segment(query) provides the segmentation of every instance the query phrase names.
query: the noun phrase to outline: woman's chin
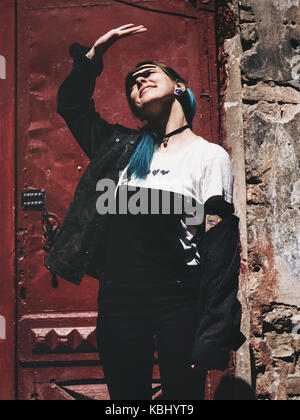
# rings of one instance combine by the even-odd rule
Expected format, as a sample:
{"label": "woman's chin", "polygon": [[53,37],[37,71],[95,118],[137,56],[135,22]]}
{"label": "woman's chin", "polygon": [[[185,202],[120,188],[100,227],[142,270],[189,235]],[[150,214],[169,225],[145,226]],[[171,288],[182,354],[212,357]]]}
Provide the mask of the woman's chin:
{"label": "woman's chin", "polygon": [[147,97],[143,98],[142,105],[139,109],[142,114],[147,116],[148,115],[150,116],[157,113],[161,112],[164,107],[163,105],[162,98],[157,96],[153,94],[148,94]]}

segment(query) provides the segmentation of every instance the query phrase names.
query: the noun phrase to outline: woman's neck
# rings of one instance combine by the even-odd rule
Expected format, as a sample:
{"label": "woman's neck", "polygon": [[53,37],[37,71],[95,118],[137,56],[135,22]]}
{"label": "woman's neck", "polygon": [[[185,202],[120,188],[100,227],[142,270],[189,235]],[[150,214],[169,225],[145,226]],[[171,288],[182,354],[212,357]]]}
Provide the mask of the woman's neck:
{"label": "woman's neck", "polygon": [[156,132],[161,138],[168,134],[174,131],[187,125],[187,121],[181,106],[178,101],[174,101],[172,105],[171,109],[164,113],[159,113],[159,116],[155,115],[154,117],[147,118],[150,125]]}
{"label": "woman's neck", "polygon": [[[165,135],[167,135],[178,129],[183,127],[187,125],[188,123],[184,114],[182,107],[176,99],[172,105],[170,110],[164,114],[163,112],[157,113],[155,118],[148,118],[148,122],[152,128],[158,135],[161,141]],[[198,140],[198,136],[189,128],[182,132],[174,135],[169,139],[167,147],[163,147],[162,143],[157,150],[162,153],[169,153],[176,152],[188,145],[190,143]],[[159,115],[159,118],[156,117]]]}

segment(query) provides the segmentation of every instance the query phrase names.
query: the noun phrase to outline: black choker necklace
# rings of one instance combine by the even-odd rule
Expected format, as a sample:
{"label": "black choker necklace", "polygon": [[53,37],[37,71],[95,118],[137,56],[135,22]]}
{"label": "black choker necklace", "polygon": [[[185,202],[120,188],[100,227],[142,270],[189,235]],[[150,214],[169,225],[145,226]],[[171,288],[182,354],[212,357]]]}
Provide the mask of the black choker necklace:
{"label": "black choker necklace", "polygon": [[190,126],[189,124],[168,134],[164,136],[163,140],[162,141],[163,146],[166,148],[168,145],[169,138],[184,131],[189,128],[190,128]]}

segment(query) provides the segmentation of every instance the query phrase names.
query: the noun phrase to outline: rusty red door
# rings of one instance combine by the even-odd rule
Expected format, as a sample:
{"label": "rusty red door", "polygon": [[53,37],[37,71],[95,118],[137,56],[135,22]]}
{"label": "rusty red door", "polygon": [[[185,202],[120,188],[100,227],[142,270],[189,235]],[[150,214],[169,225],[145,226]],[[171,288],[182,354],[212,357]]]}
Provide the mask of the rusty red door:
{"label": "rusty red door", "polygon": [[15,242],[15,217],[14,213],[15,197],[15,113],[15,39],[15,10],[14,3],[9,0],[2,0],[0,4],[0,107],[0,177],[1,181],[0,188],[0,218],[2,227],[0,234],[1,251],[0,256],[1,277],[0,312],[0,400],[13,400],[15,396],[15,388],[14,384],[15,376],[15,348],[14,344],[15,328],[15,260],[14,256]]}
{"label": "rusty red door", "polygon": [[[18,215],[17,283],[18,307],[18,398],[23,399],[57,400],[87,398],[108,399],[103,372],[98,359],[95,332],[96,325],[98,281],[87,276],[79,288],[59,278],[55,279],[45,267],[44,262],[52,231],[59,226],[70,203],[77,184],[89,161],[72,137],[65,124],[56,113],[56,93],[59,85],[70,71],[72,63],[68,53],[68,46],[75,41],[88,46],[100,35],[112,28],[131,22],[145,25],[149,30],[148,34],[125,40],[112,48],[105,58],[105,70],[97,85],[95,96],[96,104],[100,92],[105,101],[101,109],[102,116],[111,122],[136,127],[127,106],[124,88],[124,77],[135,64],[146,59],[162,61],[174,68],[187,79],[198,100],[198,111],[194,130],[210,141],[218,142],[219,134],[218,94],[215,29],[215,16],[213,0],[194,1],[182,0],[155,0],[136,3],[132,0],[126,3],[112,0],[24,0],[18,3],[18,65],[17,69],[18,93],[18,152],[17,167]],[[154,389],[159,383],[159,371],[155,364],[153,376]]]}

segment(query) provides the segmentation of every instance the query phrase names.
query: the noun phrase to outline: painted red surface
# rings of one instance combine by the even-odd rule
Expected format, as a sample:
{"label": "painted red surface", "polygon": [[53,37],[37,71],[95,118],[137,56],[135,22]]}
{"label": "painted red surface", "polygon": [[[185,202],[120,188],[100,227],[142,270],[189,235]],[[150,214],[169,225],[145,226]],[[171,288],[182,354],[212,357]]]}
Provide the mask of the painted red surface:
{"label": "painted red surface", "polygon": [[[17,156],[18,176],[17,264],[18,320],[18,399],[69,399],[69,390],[76,385],[79,394],[104,399],[108,396],[103,386],[104,379],[97,355],[95,332],[97,305],[98,282],[86,276],[80,288],[58,278],[58,288],[53,288],[51,274],[44,266],[43,234],[42,230],[43,212],[24,212],[21,208],[20,198],[22,189],[43,188],[46,192],[46,211],[53,215],[61,222],[72,199],[75,188],[89,160],[80,149],[62,120],[56,113],[56,93],[59,85],[69,72],[72,63],[68,53],[68,46],[75,41],[88,46],[100,35],[110,29],[129,22],[145,25],[149,30],[149,37],[139,36],[116,44],[104,58],[105,70],[97,85],[95,95],[96,106],[104,118],[111,122],[136,127],[136,121],[131,117],[124,92],[124,79],[127,73],[138,62],[148,59],[164,62],[172,67],[188,81],[197,98],[198,111],[194,127],[195,132],[215,143],[219,143],[219,109],[217,57],[214,4],[214,0],[199,0],[193,3],[187,0],[143,1],[143,6],[168,12],[182,14],[191,17],[182,17],[149,11],[108,0],[71,0],[67,2],[60,0],[25,0],[18,3],[18,98],[18,152]],[[220,373],[210,372],[206,394],[207,399],[213,399],[214,393],[222,377]],[[156,364],[153,377],[156,382],[160,379]],[[14,181],[11,177],[9,191],[13,190]]]}
{"label": "painted red surface", "polygon": [[0,5],[0,58],[0,169],[0,218],[1,222],[0,241],[1,246],[0,259],[1,274],[0,279],[1,284],[0,299],[0,400],[13,400],[15,396],[15,375],[14,371],[15,359],[14,351],[15,347],[15,302],[14,287],[15,280],[14,257],[14,234],[15,228],[14,211],[15,175],[14,168],[15,118],[14,114],[15,96],[14,85],[15,69],[14,56],[15,52],[14,45],[14,30],[15,20],[14,2],[10,0],[1,0]]}

